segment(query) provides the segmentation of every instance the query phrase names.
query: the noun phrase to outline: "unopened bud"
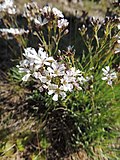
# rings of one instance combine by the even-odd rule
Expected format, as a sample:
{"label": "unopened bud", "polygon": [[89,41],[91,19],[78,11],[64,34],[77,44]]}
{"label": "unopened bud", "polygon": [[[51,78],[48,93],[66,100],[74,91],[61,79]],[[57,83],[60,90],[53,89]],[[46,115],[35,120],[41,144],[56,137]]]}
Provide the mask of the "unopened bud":
{"label": "unopened bud", "polygon": [[65,35],[69,33],[69,30],[67,28],[64,32]]}

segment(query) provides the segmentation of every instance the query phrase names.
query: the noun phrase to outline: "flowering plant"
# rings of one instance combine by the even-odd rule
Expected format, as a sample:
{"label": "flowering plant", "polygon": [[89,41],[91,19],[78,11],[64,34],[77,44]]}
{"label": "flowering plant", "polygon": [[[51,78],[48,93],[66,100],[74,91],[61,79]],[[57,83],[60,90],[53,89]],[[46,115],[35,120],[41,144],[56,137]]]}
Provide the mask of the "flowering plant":
{"label": "flowering plant", "polygon": [[29,48],[25,49],[25,51],[24,55],[26,59],[20,62],[20,64],[18,67],[20,72],[26,73],[24,77],[21,79],[24,81],[28,81],[30,76],[34,79],[36,79],[40,86],[39,87],[40,92],[44,91],[45,89],[48,93],[50,95],[54,94],[53,99],[54,101],[58,101],[58,96],[59,98],[60,94],[63,100],[66,96],[66,92],[72,92],[73,89],[80,90],[82,89],[82,84],[86,82],[88,78],[84,78],[83,74],[80,70],[75,68],[76,67],[71,67],[64,62],[65,63],[58,62],[52,57],[50,56],[40,47],[37,54],[34,48]]}
{"label": "flowering plant", "polygon": [[[112,147],[107,144],[111,144],[110,139],[116,136],[119,123],[119,106],[120,102],[119,97],[120,82],[119,65],[119,19],[115,18],[107,17],[103,20],[81,16],[83,21],[78,23],[75,39],[77,43],[70,44],[66,43],[68,47],[65,46],[65,42],[64,35],[69,34],[70,25],[75,29],[74,24],[69,24],[68,20],[64,18],[63,13],[55,7],[45,6],[43,8],[39,8],[36,2],[29,3],[24,5],[24,10],[20,17],[26,23],[19,26],[19,21],[17,20],[14,12],[12,12],[12,22],[10,26],[11,13],[7,11],[9,7],[14,6],[11,0],[9,6],[6,0],[0,7],[0,12],[3,12],[3,26],[9,26],[5,28],[0,28],[0,36],[4,38],[4,40],[16,40],[21,54],[15,72],[13,68],[13,73],[18,76],[12,75],[11,76],[17,77],[19,85],[25,87],[30,90],[30,95],[27,99],[28,108],[27,113],[27,119],[32,109],[32,118],[35,117],[35,123],[30,126],[36,129],[38,126],[36,141],[31,146],[35,152],[32,157],[37,154],[38,158],[41,152],[47,151],[48,155],[50,158],[52,150],[54,153],[52,159],[59,159],[63,157],[77,149],[82,149],[86,151],[88,157],[105,159],[111,157],[111,151],[105,146],[110,146],[110,150]],[[22,140],[17,134],[15,145],[17,150],[24,151],[28,140],[34,139],[35,134],[29,133],[27,136],[21,133],[24,138]],[[114,157],[119,155],[112,153]],[[25,111],[26,103],[24,108],[23,112]],[[9,18],[5,18],[7,14]],[[6,21],[8,25],[4,25]]]}

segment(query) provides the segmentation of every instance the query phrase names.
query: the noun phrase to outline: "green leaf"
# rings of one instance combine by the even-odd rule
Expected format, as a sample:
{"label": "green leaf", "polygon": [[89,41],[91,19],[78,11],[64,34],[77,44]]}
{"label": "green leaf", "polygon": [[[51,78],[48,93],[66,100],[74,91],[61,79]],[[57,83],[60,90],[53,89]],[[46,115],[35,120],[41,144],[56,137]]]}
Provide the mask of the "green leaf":
{"label": "green leaf", "polygon": [[17,139],[17,143],[16,141],[17,145],[17,147],[19,150],[20,151],[24,151],[25,147],[23,144],[23,140],[21,139]]}
{"label": "green leaf", "polygon": [[47,142],[46,138],[43,138],[40,142],[41,147],[44,149],[48,148],[50,144]]}
{"label": "green leaf", "polygon": [[10,156],[14,154],[15,148],[15,144],[13,142],[9,141],[8,141],[5,146],[4,151],[3,155],[4,154],[8,156]]}

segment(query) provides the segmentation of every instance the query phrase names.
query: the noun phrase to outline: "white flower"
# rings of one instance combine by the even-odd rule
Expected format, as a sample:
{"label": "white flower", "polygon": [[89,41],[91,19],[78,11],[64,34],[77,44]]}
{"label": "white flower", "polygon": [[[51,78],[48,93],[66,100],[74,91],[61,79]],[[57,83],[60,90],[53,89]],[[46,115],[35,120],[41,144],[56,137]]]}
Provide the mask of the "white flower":
{"label": "white flower", "polygon": [[77,71],[75,67],[73,67],[68,70],[66,72],[68,76],[76,77],[80,75],[81,75],[81,71],[78,69]]}
{"label": "white flower", "polygon": [[87,79],[89,78],[84,78],[82,74],[81,76],[80,76],[77,78],[78,82],[82,85],[89,80]]}
{"label": "white flower", "polygon": [[26,33],[30,32],[27,30],[26,32],[24,29],[12,28],[8,29],[6,28],[2,28],[4,29],[0,29],[0,32],[7,34],[7,33],[15,35],[21,35],[25,33]]}
{"label": "white flower", "polygon": [[67,19],[62,19],[58,20],[58,28],[64,28],[68,26],[69,22],[68,23]]}
{"label": "white flower", "polygon": [[56,8],[52,8],[52,11],[55,16],[59,18],[64,18],[64,16],[61,11]]}
{"label": "white flower", "polygon": [[43,15],[47,15],[45,14],[49,15],[51,12],[51,7],[49,6],[44,6],[42,10],[41,8],[41,12]]}
{"label": "white flower", "polygon": [[29,60],[25,59],[21,61],[20,62],[20,66],[23,67],[27,67],[25,68],[29,67],[29,62],[30,64]]}
{"label": "white flower", "polygon": [[114,53],[116,54],[120,53],[120,48],[118,47],[119,48],[115,48],[115,52]]}
{"label": "white flower", "polygon": [[65,70],[66,68],[64,64],[61,64],[55,61],[55,62],[52,63],[51,67],[48,67],[47,69],[53,77],[61,76],[65,74]]}
{"label": "white flower", "polygon": [[[117,43],[120,44],[120,39],[119,40],[118,38]],[[120,37],[119,36],[119,38],[120,38]]]}
{"label": "white flower", "polygon": [[42,76],[40,72],[35,72],[34,71],[33,76],[35,79],[40,79],[41,75]]}
{"label": "white flower", "polygon": [[81,71],[80,70],[76,70],[75,67],[70,68],[69,70],[67,70],[65,74],[61,80],[61,82],[64,88],[64,91],[70,91],[71,92],[72,91],[74,87],[80,90],[82,89],[80,86],[80,79],[77,79],[81,77],[80,76],[82,77]]}
{"label": "white flower", "polygon": [[52,15],[53,15],[58,18],[64,18],[64,16],[61,11],[54,7],[54,8],[49,7],[51,6],[44,6],[42,10],[41,8],[41,11],[42,15],[49,17]]}
{"label": "white flower", "polygon": [[53,57],[49,57],[47,53],[46,53],[42,47],[40,47],[38,51],[38,55],[41,59],[42,63],[46,64],[44,65],[49,65],[53,62],[55,61]]}
{"label": "white flower", "polygon": [[[48,88],[48,85],[47,85],[48,81],[47,81],[47,78],[45,76],[42,76],[41,72],[38,71],[38,72],[35,72],[32,74],[32,77],[33,77],[38,80],[37,82],[38,82],[37,88],[39,89],[40,92],[43,92],[43,90]],[[46,79],[43,78],[45,77]],[[47,82],[47,83],[46,83]]]}
{"label": "white flower", "polygon": [[22,78],[22,81],[28,81],[28,80],[31,75],[32,74],[28,73]]}
{"label": "white flower", "polygon": [[40,10],[37,4],[37,2],[30,2],[32,3],[28,2],[30,3],[25,4],[27,3],[24,4],[24,9],[23,16],[27,18],[30,18],[30,20],[34,20],[34,19],[36,16],[37,15],[40,13]]}
{"label": "white flower", "polygon": [[39,17],[34,19],[35,24],[42,26],[48,23],[48,20],[46,18],[42,19],[40,15]]}
{"label": "white flower", "polygon": [[24,9],[23,16],[26,17],[31,17],[31,14],[29,8],[29,4],[24,3],[26,4],[24,4]]}
{"label": "white flower", "polygon": [[18,65],[17,66],[19,69],[19,73],[30,73],[30,70],[27,68],[23,68],[22,66]]}
{"label": "white flower", "polygon": [[29,60],[32,59],[36,59],[37,57],[37,53],[35,49],[31,47],[26,48],[24,49],[25,53],[22,54]]}
{"label": "white flower", "polygon": [[25,81],[27,81],[30,76],[31,76],[36,79],[38,79],[42,82],[40,83],[46,83],[50,82],[52,77],[51,76],[48,70],[47,71],[45,66],[50,66],[55,60],[54,61],[53,57],[49,57],[47,53],[45,52],[43,48],[40,47],[37,53],[36,50],[33,48],[29,47],[23,50],[26,52],[22,55],[24,55],[26,59],[22,60],[20,63],[20,65],[16,66],[19,68],[19,72],[23,73],[27,73],[26,74],[23,78],[22,80]]}
{"label": "white flower", "polygon": [[93,82],[93,77],[94,79],[93,75],[89,75],[91,76],[86,76],[85,79],[86,82],[88,82],[92,80]]}
{"label": "white flower", "polygon": [[23,76],[22,81],[28,81],[29,77],[31,76],[31,72],[29,68],[24,68],[24,65],[25,61],[24,61],[19,64],[21,65],[17,65],[17,68],[19,68],[19,73],[27,73]]}
{"label": "white flower", "polygon": [[4,2],[0,4],[0,11],[4,11],[9,8],[12,8],[13,6],[13,2],[14,4],[13,0],[5,0]]}
{"label": "white flower", "polygon": [[8,13],[13,15],[17,13],[16,6],[15,6],[11,8],[6,9],[8,10],[7,11]]}
{"label": "white flower", "polygon": [[73,78],[72,77],[68,77],[67,74],[66,75],[65,74],[61,80],[61,82],[63,86],[64,91],[70,91],[70,93],[73,89],[73,85],[72,81],[73,83]]}
{"label": "white flower", "polygon": [[53,57],[49,57],[47,53],[45,52],[43,48],[40,47],[37,54],[36,50],[33,48],[29,47],[25,49],[25,53],[23,55],[30,61],[30,65],[31,67],[34,66],[34,69],[37,70],[45,65],[50,65],[50,62],[51,64],[54,60]]}
{"label": "white flower", "polygon": [[44,70],[42,74],[39,79],[40,79],[42,83],[50,84],[51,80],[52,80],[52,76],[49,71],[45,70]]}
{"label": "white flower", "polygon": [[110,70],[110,68],[111,67],[107,66],[106,67],[102,69],[103,73],[102,81],[103,80],[107,81],[108,86],[109,85],[112,86],[112,84],[113,80],[117,78],[117,75],[115,71],[114,70]]}
{"label": "white flower", "polygon": [[32,75],[30,69],[28,68],[24,68],[25,65],[28,66],[25,60],[24,60],[20,62],[20,65],[17,65],[17,68],[19,68],[19,73],[25,73],[25,74],[22,79],[22,81],[28,81],[29,77]]}
{"label": "white flower", "polygon": [[52,99],[55,101],[58,101],[59,94],[62,98],[63,100],[66,96],[66,93],[64,91],[63,86],[61,86],[59,87],[58,85],[54,84],[50,84],[48,87],[48,95],[50,95],[54,94]]}
{"label": "white flower", "polygon": [[[36,51],[34,48],[29,47],[23,50],[26,52],[24,53],[23,54],[27,60],[29,64],[29,66],[28,67],[31,69],[29,70],[34,70],[34,71],[38,70],[41,66],[41,60]],[[22,66],[25,67],[26,67],[26,66]]]}

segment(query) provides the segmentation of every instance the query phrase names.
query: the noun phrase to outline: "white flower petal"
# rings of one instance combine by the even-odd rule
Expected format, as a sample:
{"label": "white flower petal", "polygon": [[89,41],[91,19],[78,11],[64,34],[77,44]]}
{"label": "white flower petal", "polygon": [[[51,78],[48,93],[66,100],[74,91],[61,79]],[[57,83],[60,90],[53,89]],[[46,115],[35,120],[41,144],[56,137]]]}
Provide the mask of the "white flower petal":
{"label": "white flower petal", "polygon": [[47,78],[45,76],[41,76],[40,79],[42,83],[46,83],[47,82]]}
{"label": "white flower petal", "polygon": [[111,86],[112,86],[112,81],[110,80],[106,83]]}
{"label": "white flower petal", "polygon": [[58,94],[55,94],[52,99],[55,101],[58,101]]}
{"label": "white flower petal", "polygon": [[53,90],[49,90],[48,93],[48,95],[52,95],[55,91]]}
{"label": "white flower petal", "polygon": [[53,9],[52,7],[52,10],[53,14],[59,18],[63,18],[64,16],[61,11],[54,7]]}
{"label": "white flower petal", "polygon": [[54,72],[52,68],[50,67],[48,67],[47,70],[48,70],[50,74]]}
{"label": "white flower petal", "polygon": [[102,77],[102,80],[107,80],[109,78],[106,77]]}
{"label": "white flower petal", "polygon": [[28,81],[29,78],[31,74],[27,74],[21,79],[24,81]]}
{"label": "white flower petal", "polygon": [[106,67],[102,69],[103,73],[102,81],[103,80],[107,81],[107,84],[111,86],[114,79],[115,80],[117,77],[117,75],[114,69],[111,69],[111,71],[109,66],[106,66]]}
{"label": "white flower petal", "polygon": [[107,74],[108,72],[109,71],[104,68],[102,68],[103,74]]}
{"label": "white flower petal", "polygon": [[35,72],[31,75],[33,75],[33,77],[37,78],[35,79],[40,79],[41,75],[41,73],[39,72]]}

